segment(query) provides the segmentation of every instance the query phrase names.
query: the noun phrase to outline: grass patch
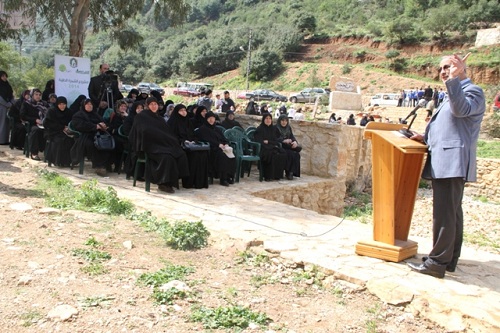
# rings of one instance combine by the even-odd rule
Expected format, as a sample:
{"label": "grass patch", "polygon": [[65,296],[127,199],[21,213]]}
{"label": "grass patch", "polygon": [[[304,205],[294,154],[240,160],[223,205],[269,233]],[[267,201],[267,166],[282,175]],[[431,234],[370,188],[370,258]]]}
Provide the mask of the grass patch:
{"label": "grass patch", "polygon": [[134,207],[130,201],[119,199],[116,191],[113,187],[109,186],[105,189],[101,189],[98,185],[97,180],[93,179],[85,182],[80,186],[74,186],[70,180],[54,172],[50,172],[45,170],[39,170],[40,176],[38,186],[45,194],[47,204],[51,207],[62,209],[74,209],[111,215],[119,215],[131,213]]}
{"label": "grass patch", "polygon": [[220,307],[213,309],[200,306],[198,307],[193,307],[190,319],[195,322],[202,322],[204,329],[230,329],[235,328],[244,329],[248,328],[251,323],[261,326],[265,326],[270,320],[266,314],[262,313],[254,312],[245,307],[238,306]]}
{"label": "grass patch", "polygon": [[500,159],[500,141],[484,141],[480,140],[477,144],[477,157],[481,158]]}
{"label": "grass patch", "polygon": [[85,308],[94,307],[98,307],[107,306],[111,304],[114,299],[114,297],[104,296],[98,296],[94,297],[86,297],[79,300],[80,307],[81,306]]}
{"label": "grass patch", "polygon": [[269,274],[263,274],[261,275],[255,275],[251,277],[250,282],[254,287],[259,288],[264,285],[273,284],[277,283],[278,279]]}
{"label": "grass patch", "polygon": [[349,201],[352,202],[344,207],[343,217],[350,219],[357,219],[362,221],[367,221],[372,215],[373,210],[371,200],[371,195],[366,193],[354,192],[349,194]]}
{"label": "grass patch", "polygon": [[238,257],[236,259],[236,263],[238,264],[242,264],[244,263],[248,265],[259,267],[264,265],[270,262],[269,256],[265,254],[256,254],[250,251],[245,251],[238,253]]}
{"label": "grass patch", "polygon": [[109,253],[96,249],[104,244],[98,242],[94,237],[90,237],[84,244],[91,247],[90,249],[82,248],[73,249],[72,252],[73,256],[76,256],[81,258],[90,263],[89,264],[80,268],[81,271],[91,276],[95,276],[105,274],[110,271],[104,267],[103,262],[111,259],[112,257]]}
{"label": "grass patch", "polygon": [[140,226],[144,228],[147,232],[162,232],[166,229],[170,227],[169,223],[166,219],[162,218],[158,218],[152,215],[150,211],[146,211],[141,213],[133,213],[128,216],[130,220],[138,222]]}
{"label": "grass patch", "polygon": [[472,234],[466,233],[464,233],[464,241],[471,244],[477,245],[483,247],[490,247],[496,249],[497,251],[500,250],[500,244],[497,239],[491,239],[486,235],[479,232],[476,232]]}
{"label": "grass patch", "polygon": [[145,273],[140,276],[138,280],[138,283],[148,286],[157,287],[174,280],[184,280],[186,276],[194,272],[194,268],[180,265],[172,265],[168,264],[165,268],[153,273]]}
{"label": "grass patch", "polygon": [[25,327],[29,327],[36,323],[44,317],[42,314],[36,311],[29,311],[31,312],[27,312],[20,315],[20,317],[22,321],[22,326]]}
{"label": "grass patch", "polygon": [[167,283],[176,280],[183,281],[186,276],[194,272],[194,268],[178,265],[168,265],[164,268],[154,273],[145,273],[140,276],[137,283],[144,285],[153,287],[153,292],[152,297],[156,304],[167,304],[171,305],[176,299],[183,299],[191,295],[191,292],[174,288],[164,289],[160,288]]}

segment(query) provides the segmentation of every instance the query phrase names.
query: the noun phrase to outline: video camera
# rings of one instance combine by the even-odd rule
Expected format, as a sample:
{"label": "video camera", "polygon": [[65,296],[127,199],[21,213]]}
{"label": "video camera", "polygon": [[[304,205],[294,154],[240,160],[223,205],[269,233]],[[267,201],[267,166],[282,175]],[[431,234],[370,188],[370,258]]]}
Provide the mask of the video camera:
{"label": "video camera", "polygon": [[116,82],[117,84],[118,80],[118,75],[113,72],[115,71],[110,70],[108,71],[106,71],[103,76],[103,83],[105,87],[106,88],[110,88],[113,83]]}

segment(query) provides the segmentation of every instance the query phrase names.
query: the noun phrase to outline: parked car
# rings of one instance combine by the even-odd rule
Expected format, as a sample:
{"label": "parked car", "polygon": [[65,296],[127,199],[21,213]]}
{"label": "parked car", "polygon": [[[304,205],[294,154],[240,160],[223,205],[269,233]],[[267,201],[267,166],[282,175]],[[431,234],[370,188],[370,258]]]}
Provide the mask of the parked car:
{"label": "parked car", "polygon": [[174,89],[173,92],[174,95],[178,95],[190,97],[195,97],[200,95],[201,93],[197,89],[189,87],[178,87]]}
{"label": "parked car", "polygon": [[287,102],[287,97],[279,94],[271,90],[263,89],[257,89],[259,90],[255,90],[252,92],[246,93],[246,99],[248,99],[252,98],[256,101],[266,100]]}
{"label": "parked car", "polygon": [[316,99],[319,98],[319,103],[324,104],[328,104],[329,102],[330,90],[321,88],[306,88],[298,93],[292,94],[289,99],[293,103],[315,103]]}
{"label": "parked car", "polygon": [[129,93],[132,89],[136,88],[134,86],[126,84],[122,84],[121,88],[121,92],[124,92]]}
{"label": "parked car", "polygon": [[155,90],[159,92],[162,97],[165,93],[165,90],[155,83],[142,82],[141,81],[137,87],[137,88],[141,93],[144,92],[149,94],[151,90]]}
{"label": "parked car", "polygon": [[369,106],[377,106],[384,105],[393,106],[397,106],[400,95],[401,94],[395,93],[378,93],[370,99]]}

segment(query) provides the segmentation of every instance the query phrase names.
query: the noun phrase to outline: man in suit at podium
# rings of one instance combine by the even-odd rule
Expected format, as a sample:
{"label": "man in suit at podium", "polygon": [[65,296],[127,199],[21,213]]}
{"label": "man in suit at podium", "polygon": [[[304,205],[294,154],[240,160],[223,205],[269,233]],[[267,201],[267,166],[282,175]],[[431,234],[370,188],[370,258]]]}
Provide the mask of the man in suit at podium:
{"label": "man in suit at podium", "polygon": [[476,181],[476,147],[481,124],[485,110],[485,98],[482,89],[474,84],[467,78],[465,61],[469,54],[462,58],[458,55],[444,56],[440,62],[439,75],[446,87],[448,94],[430,119],[424,135],[416,134],[410,138],[428,144],[428,154],[422,176],[423,178],[432,180],[433,196],[433,248],[428,256],[422,258],[422,263],[408,263],[411,269],[417,272],[440,278],[444,277],[445,271],[454,272],[460,255],[463,237],[463,223],[462,200],[465,182]]}

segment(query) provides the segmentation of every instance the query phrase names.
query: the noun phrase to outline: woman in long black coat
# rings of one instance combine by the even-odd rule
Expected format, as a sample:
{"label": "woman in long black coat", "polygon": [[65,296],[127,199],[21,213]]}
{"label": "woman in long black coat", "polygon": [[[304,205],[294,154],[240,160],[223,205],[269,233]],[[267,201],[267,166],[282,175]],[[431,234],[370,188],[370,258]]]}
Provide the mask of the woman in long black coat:
{"label": "woman in long black coat", "polygon": [[[183,188],[194,188],[198,189],[203,188],[208,188],[208,163],[209,151],[199,151],[184,149],[188,158],[189,168],[189,176],[182,179]],[[185,105],[181,104],[177,104],[174,108],[167,122],[167,124],[178,138],[180,146],[181,145],[186,142],[196,142],[197,138],[195,134],[193,125],[187,115],[187,110]]]}
{"label": "woman in long black coat", "polygon": [[299,145],[295,137],[289,124],[289,120],[287,115],[283,113],[278,119],[276,126],[276,135],[281,143],[287,155],[285,169],[285,175],[288,180],[293,180],[293,176],[300,177],[300,152],[302,148]]}
{"label": "woman in long black coat", "polygon": [[[124,136],[128,137],[132,128],[134,122],[135,116],[144,110],[144,106],[145,100],[135,101],[130,108],[128,115],[123,121],[122,132]],[[132,150],[129,140],[127,138],[127,142],[125,145],[126,149],[128,149],[129,153],[125,162],[124,168],[126,175],[127,180],[134,174],[135,166],[137,158],[137,154]],[[143,181],[144,169],[140,169],[138,174],[139,174],[138,180]],[[140,166],[143,167],[142,163]]]}
{"label": "woman in long black coat", "polygon": [[260,154],[264,177],[266,181],[277,180],[283,178],[283,172],[285,168],[287,155],[284,149],[280,146],[279,141],[276,135],[276,129],[272,122],[272,116],[268,113],[263,114],[261,123],[257,128],[254,135],[255,141],[261,143],[261,154]]}
{"label": "woman in long black coat", "polygon": [[161,116],[158,113],[159,105],[155,97],[150,97],[145,101],[149,108],[136,115],[129,137],[130,142],[133,150],[138,153],[142,152],[147,154],[149,167],[147,171],[151,176],[151,182],[157,184],[159,190],[169,193],[175,193],[173,186],[178,187],[178,179],[189,176],[189,169],[187,156],[181,147],[177,138]]}
{"label": "woman in long black coat", "polygon": [[78,164],[82,157],[86,156],[92,160],[92,168],[94,168],[97,175],[106,177],[112,152],[108,151],[98,150],[94,144],[94,137],[97,131],[106,131],[107,127],[102,118],[94,109],[91,99],[85,99],[82,104],[80,111],[73,115],[71,123],[73,129],[81,133],[71,150],[72,162],[74,165]]}
{"label": "woman in long black coat", "polygon": [[220,179],[220,185],[225,186],[229,186],[229,184],[234,184],[234,177],[236,170],[236,162],[233,154],[232,159],[224,152],[228,146],[228,142],[220,131],[215,126],[216,118],[214,112],[207,112],[205,116],[206,122],[195,132],[200,141],[204,141],[210,143],[210,173],[212,177]]}
{"label": "woman in long black coat", "polygon": [[10,143],[11,147],[12,147],[23,151],[26,137],[26,128],[21,118],[20,111],[24,102],[30,100],[30,90],[25,90],[19,99],[15,101],[8,112],[9,117],[11,117],[14,122],[11,135],[12,142]]}
{"label": "woman in long black coat", "polygon": [[66,167],[71,165],[70,151],[74,143],[73,137],[68,136],[69,132],[68,125],[72,118],[72,114],[69,108],[67,108],[67,99],[61,96],[56,99],[56,106],[49,109],[46,117],[44,118],[43,125],[45,129],[45,135],[51,143],[46,150],[46,160],[54,165]]}

